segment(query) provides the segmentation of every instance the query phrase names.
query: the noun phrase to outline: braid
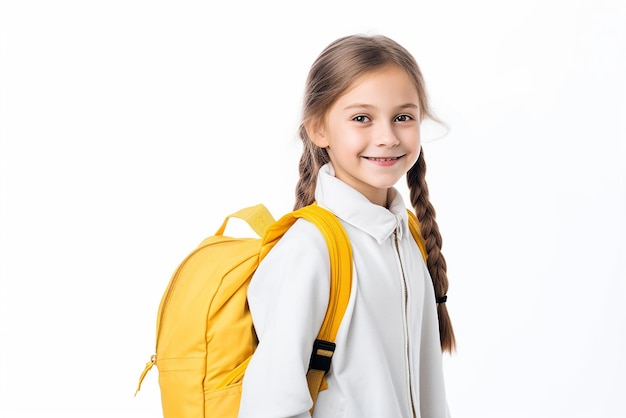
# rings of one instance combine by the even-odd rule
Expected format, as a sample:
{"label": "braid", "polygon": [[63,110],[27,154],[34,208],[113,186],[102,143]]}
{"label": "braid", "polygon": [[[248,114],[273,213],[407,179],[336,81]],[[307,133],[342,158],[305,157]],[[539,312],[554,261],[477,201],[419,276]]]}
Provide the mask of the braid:
{"label": "braid", "polygon": [[[407,174],[407,182],[409,187],[411,203],[414,208],[420,224],[421,233],[426,243],[427,257],[427,266],[433,283],[436,299],[445,296],[448,290],[447,265],[441,250],[442,246],[442,239],[438,225],[435,219],[436,215],[435,210],[429,199],[428,187],[426,181],[426,169],[423,148],[417,161]],[[437,310],[439,325],[441,350],[451,352],[455,349],[456,343],[453,329],[445,303],[437,303]]]}
{"label": "braid", "polygon": [[296,188],[296,201],[294,205],[295,210],[313,203],[315,200],[315,192],[318,170],[329,161],[328,155],[326,151],[316,146],[309,137],[303,124],[300,128],[300,134],[304,147],[299,165],[299,172],[300,176]]}

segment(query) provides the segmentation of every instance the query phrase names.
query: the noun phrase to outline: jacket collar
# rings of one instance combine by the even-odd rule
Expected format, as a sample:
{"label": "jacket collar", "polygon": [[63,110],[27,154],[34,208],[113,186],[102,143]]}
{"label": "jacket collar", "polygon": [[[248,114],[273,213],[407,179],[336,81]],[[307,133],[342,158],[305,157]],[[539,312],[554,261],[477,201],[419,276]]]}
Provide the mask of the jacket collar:
{"label": "jacket collar", "polygon": [[315,196],[318,204],[334,213],[340,219],[372,236],[380,244],[392,235],[396,229],[400,240],[408,231],[408,217],[402,197],[394,187],[389,189],[389,198],[390,202],[389,209],[382,206],[371,203],[365,196],[342,181],[336,178],[332,165],[328,163],[321,168],[318,174]]}

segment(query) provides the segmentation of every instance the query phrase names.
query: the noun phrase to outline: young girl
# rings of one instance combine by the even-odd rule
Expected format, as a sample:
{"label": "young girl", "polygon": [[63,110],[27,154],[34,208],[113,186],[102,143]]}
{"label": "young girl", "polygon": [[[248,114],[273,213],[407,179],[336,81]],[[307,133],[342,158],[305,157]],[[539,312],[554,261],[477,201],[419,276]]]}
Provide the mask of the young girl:
{"label": "young girl", "polygon": [[[340,219],[350,239],[353,251],[353,281],[349,304],[336,338],[336,348],[331,368],[326,377],[328,388],[319,392],[312,417],[375,418],[437,418],[449,416],[445,394],[442,367],[442,351],[453,351],[455,340],[445,305],[448,284],[445,261],[441,251],[441,239],[425,180],[425,165],[420,143],[420,122],[431,116],[421,73],[413,57],[400,45],[387,37],[355,35],[342,38],[329,45],[313,64],[307,80],[300,134],[304,145],[295,208],[316,202],[332,212]],[[262,261],[249,286],[248,299],[259,343],[245,374],[239,417],[309,417],[313,403],[307,386],[306,375],[313,345],[328,306],[330,264],[327,246],[320,232],[308,221],[298,220]],[[409,230],[405,203],[394,185],[406,173],[412,204],[419,220],[428,255],[428,267],[424,263],[417,245]]]}

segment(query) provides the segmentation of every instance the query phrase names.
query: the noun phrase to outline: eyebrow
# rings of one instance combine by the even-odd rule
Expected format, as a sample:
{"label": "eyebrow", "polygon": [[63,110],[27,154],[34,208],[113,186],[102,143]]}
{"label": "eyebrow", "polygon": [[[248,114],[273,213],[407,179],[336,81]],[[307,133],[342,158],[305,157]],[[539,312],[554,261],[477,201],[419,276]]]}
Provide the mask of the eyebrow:
{"label": "eyebrow", "polygon": [[[355,103],[356,104],[352,104],[345,107],[344,110],[361,109],[371,109],[375,108],[375,106],[367,104]],[[419,106],[413,103],[407,103],[397,107],[399,108],[397,109],[419,109]]]}

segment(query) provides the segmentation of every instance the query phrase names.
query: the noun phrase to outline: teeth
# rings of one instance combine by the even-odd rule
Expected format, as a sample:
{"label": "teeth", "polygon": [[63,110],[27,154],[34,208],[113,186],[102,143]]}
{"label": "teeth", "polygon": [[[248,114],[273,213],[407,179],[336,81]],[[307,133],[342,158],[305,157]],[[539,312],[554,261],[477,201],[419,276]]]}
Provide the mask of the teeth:
{"label": "teeth", "polygon": [[384,158],[377,158],[369,157],[370,160],[379,161],[387,161],[396,160],[397,158],[398,157]]}

